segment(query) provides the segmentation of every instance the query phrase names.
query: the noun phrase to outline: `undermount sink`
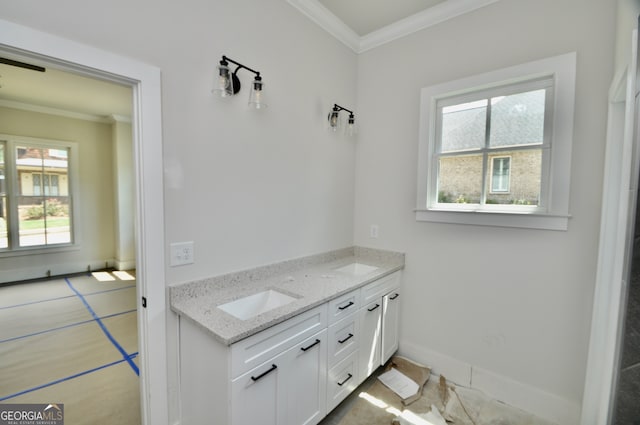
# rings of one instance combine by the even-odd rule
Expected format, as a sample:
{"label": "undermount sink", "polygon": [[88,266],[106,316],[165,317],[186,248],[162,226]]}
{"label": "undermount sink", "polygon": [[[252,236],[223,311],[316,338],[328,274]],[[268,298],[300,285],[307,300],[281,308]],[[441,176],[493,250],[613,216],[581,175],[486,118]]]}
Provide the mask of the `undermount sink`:
{"label": "undermount sink", "polygon": [[335,271],[346,273],[354,275],[362,275],[367,274],[374,271],[378,269],[378,267],[368,265],[360,263],[355,262],[335,269]]}
{"label": "undermount sink", "polygon": [[235,300],[218,306],[218,308],[235,317],[242,320],[246,320],[268,311],[285,305],[297,299],[296,298],[274,290],[270,289]]}

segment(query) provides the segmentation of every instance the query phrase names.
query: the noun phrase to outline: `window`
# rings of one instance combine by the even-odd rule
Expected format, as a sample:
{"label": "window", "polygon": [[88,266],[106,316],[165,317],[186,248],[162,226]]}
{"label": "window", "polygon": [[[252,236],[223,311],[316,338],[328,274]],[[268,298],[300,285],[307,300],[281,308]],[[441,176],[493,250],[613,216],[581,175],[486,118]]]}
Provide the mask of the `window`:
{"label": "window", "polygon": [[511,157],[493,157],[492,160],[491,187],[491,194],[506,193],[510,193],[510,167]]}
{"label": "window", "polygon": [[426,88],[421,93],[421,115],[416,220],[424,221],[566,230],[568,223],[569,173],[573,123],[573,110],[575,78],[575,52]]}
{"label": "window", "polygon": [[73,219],[71,178],[74,174],[70,160],[75,157],[76,145],[72,143],[47,141],[9,136],[1,136],[0,141],[0,251],[10,252],[28,249],[65,246],[73,243]]}

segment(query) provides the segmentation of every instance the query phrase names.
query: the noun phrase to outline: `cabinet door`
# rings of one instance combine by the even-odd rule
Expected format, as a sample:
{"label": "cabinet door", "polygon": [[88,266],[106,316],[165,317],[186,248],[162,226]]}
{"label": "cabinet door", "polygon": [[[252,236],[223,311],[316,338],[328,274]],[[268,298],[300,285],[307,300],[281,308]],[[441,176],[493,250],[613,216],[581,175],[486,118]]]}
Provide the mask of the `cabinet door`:
{"label": "cabinet door", "polygon": [[381,322],[382,314],[382,297],[366,305],[359,311],[360,329],[359,362],[358,362],[360,373],[358,374],[360,383],[373,373],[381,363],[381,330],[382,326]]}
{"label": "cabinet door", "polygon": [[286,365],[285,352],[231,381],[231,425],[247,425],[251,424],[272,425],[279,425],[284,423],[284,416],[285,408],[284,403],[286,399],[284,393],[286,389],[284,374]]}
{"label": "cabinet door", "polygon": [[[326,415],[326,384],[327,362],[327,330],[325,329],[289,350],[284,358],[286,379],[286,396],[287,400],[285,409],[286,425],[315,425]],[[252,422],[256,424],[262,422]]]}
{"label": "cabinet door", "polygon": [[393,354],[398,349],[399,333],[399,317],[400,291],[396,289],[383,297],[382,328],[382,358],[380,364],[384,364]]}

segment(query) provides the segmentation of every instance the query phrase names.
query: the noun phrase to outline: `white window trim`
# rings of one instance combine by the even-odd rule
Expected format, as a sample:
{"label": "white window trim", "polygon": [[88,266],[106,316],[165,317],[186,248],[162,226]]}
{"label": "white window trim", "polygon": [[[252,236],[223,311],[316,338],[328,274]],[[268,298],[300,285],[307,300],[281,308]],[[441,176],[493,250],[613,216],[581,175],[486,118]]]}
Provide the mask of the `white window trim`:
{"label": "white window trim", "polygon": [[[416,221],[497,226],[557,230],[567,230],[569,217],[569,198],[575,89],[576,52],[565,54],[502,69],[445,83],[423,88],[421,92],[420,124],[419,139]],[[523,208],[513,208],[509,210],[485,208],[481,211],[471,208],[462,210],[428,206],[428,189],[434,177],[430,165],[435,151],[436,137],[436,103],[439,99],[464,94],[468,92],[515,84],[550,76],[554,78],[554,92],[553,121],[550,166],[549,175],[553,177],[550,187],[540,189],[550,191],[540,202],[547,201],[544,212]]]}
{"label": "white window trim", "polygon": [[[7,184],[11,186],[7,197],[15,197],[18,192],[18,184],[14,158],[16,146],[22,144],[36,147],[70,149],[71,152],[68,165],[68,188],[71,201],[71,243],[27,246],[23,247],[15,246],[0,250],[0,258],[17,256],[58,252],[74,251],[81,248],[80,243],[81,238],[80,234],[79,187],[79,146],[76,142],[37,138],[4,134],[0,134],[0,140],[6,143],[5,158],[10,160],[5,162],[5,177],[9,174],[10,180]],[[8,223],[9,231],[16,235],[18,234],[18,228],[12,223]]]}

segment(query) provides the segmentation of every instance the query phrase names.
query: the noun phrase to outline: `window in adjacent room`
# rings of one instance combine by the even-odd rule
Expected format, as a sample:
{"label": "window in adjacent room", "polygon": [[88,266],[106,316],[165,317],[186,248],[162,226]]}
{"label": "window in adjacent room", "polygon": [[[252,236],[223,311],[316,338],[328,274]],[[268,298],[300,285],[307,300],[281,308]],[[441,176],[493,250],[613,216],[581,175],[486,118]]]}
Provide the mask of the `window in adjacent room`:
{"label": "window in adjacent room", "polygon": [[0,250],[12,251],[70,245],[74,240],[73,234],[72,181],[73,173],[71,163],[76,148],[74,143],[57,142],[11,137],[6,137],[0,144]]}
{"label": "window in adjacent room", "polygon": [[575,73],[575,54],[568,54],[422,89],[417,220],[428,221],[566,230],[568,219],[569,178],[573,120],[573,104]]}

